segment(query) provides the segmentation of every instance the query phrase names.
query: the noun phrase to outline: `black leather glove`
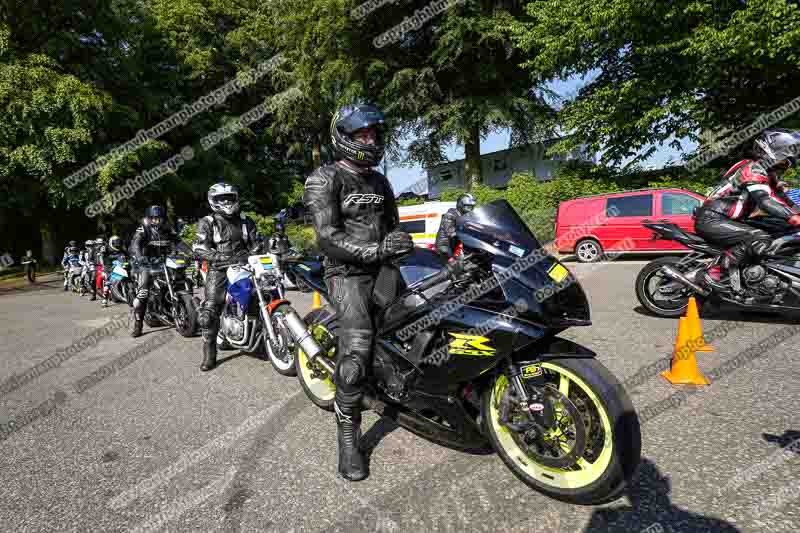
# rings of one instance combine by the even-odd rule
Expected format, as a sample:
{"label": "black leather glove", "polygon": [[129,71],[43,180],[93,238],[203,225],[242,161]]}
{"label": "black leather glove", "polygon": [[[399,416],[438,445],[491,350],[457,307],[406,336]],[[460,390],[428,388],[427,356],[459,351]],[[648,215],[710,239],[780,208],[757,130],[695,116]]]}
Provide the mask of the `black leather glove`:
{"label": "black leather glove", "polygon": [[386,236],[379,246],[378,251],[379,258],[382,261],[405,254],[413,250],[414,245],[411,237],[408,233],[400,231],[395,231]]}

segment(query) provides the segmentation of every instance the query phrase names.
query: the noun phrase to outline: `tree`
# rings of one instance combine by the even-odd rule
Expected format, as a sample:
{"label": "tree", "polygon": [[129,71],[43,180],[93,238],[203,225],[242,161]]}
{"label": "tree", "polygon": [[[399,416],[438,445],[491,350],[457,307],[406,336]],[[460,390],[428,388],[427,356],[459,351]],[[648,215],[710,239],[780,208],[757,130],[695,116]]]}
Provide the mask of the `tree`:
{"label": "tree", "polygon": [[[518,2],[481,0],[450,4],[444,12],[425,22],[419,29],[410,31],[397,41],[382,46],[376,54],[374,70],[386,71],[390,79],[382,95],[388,111],[400,121],[399,135],[416,137],[409,147],[408,162],[416,162],[428,167],[445,161],[443,147],[454,142],[464,145],[467,188],[481,183],[480,143],[490,132],[510,128],[514,145],[526,144],[552,134],[553,113],[545,101],[543,93],[519,66],[524,58],[511,44],[511,32],[515,22],[528,18]],[[413,1],[402,5],[384,6],[369,15],[362,24],[367,35],[375,36],[400,23],[410,14],[429,8],[429,2]]]}
{"label": "tree", "polygon": [[[565,127],[577,133],[557,148],[569,149],[587,141],[594,150],[607,149],[602,161],[615,164],[639,152],[644,146],[687,137],[696,141],[701,133],[742,128],[761,114],[773,110],[796,96],[793,89],[800,80],[798,48],[800,41],[800,8],[783,0],[719,1],[679,0],[668,2],[653,0],[607,0],[590,4],[579,0],[539,0],[526,2],[531,21],[514,23],[515,45],[528,55],[524,66],[536,80],[546,80],[573,75],[597,74],[562,111]],[[648,157],[655,148],[642,153],[638,160]],[[681,148],[679,141],[672,141],[672,147]]]}

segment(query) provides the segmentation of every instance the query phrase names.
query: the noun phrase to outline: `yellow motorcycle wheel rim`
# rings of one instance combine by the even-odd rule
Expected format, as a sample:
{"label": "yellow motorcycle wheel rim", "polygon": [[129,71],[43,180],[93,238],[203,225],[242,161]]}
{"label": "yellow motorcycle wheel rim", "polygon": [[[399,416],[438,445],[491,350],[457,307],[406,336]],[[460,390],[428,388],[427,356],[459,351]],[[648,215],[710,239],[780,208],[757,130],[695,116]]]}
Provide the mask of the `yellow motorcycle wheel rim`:
{"label": "yellow motorcycle wheel rim", "polygon": [[559,375],[559,391],[568,396],[570,386],[577,385],[593,403],[601,422],[604,433],[603,449],[593,464],[582,458],[577,461],[580,470],[575,471],[550,468],[537,463],[515,441],[510,430],[500,423],[498,407],[499,401],[509,384],[506,376],[502,375],[496,380],[490,400],[489,421],[500,444],[506,453],[516,464],[518,468],[540,483],[564,489],[576,489],[588,486],[600,478],[607,469],[612,458],[613,448],[612,428],[606,410],[590,387],[576,375],[565,368],[549,363],[541,363],[541,367],[551,370]]}
{"label": "yellow motorcycle wheel rim", "polygon": [[[336,388],[331,376],[327,376],[323,379],[313,378],[312,372],[309,368],[309,362],[307,356],[302,348],[298,347],[298,357],[303,380],[311,393],[320,401],[333,401]],[[312,336],[319,342],[326,336],[330,336],[330,334],[324,326],[318,325],[313,327],[312,332]],[[336,348],[334,348],[326,354],[322,354],[318,357],[326,356],[331,357]],[[324,373],[324,370],[319,370]]]}

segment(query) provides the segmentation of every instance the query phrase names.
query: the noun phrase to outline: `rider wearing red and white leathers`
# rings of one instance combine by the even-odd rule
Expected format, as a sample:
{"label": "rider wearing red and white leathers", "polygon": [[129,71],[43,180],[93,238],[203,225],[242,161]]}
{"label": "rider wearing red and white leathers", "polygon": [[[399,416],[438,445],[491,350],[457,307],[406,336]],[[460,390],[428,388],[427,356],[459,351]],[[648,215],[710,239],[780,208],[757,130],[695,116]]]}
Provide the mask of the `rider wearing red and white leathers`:
{"label": "rider wearing red and white leathers", "polygon": [[726,172],[721,183],[709,196],[695,214],[695,227],[698,234],[706,240],[727,248],[722,266],[730,273],[732,287],[736,293],[741,292],[741,281],[738,267],[750,258],[754,258],[764,253],[770,246],[772,239],[769,234],[746,223],[747,219],[758,209],[769,216],[783,219],[792,225],[800,225],[800,210],[786,195],[778,181],[778,176],[795,163],[797,153],[800,149],[800,133],[774,128],[763,133],[756,139],[753,151],[757,159],[740,161]]}

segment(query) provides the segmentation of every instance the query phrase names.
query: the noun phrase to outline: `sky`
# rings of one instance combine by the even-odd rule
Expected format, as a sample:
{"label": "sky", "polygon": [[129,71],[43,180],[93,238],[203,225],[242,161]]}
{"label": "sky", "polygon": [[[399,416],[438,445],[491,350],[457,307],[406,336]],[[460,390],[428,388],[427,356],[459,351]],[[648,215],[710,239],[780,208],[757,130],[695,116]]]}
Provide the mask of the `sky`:
{"label": "sky", "polygon": [[[396,195],[399,194],[420,180],[425,179],[426,174],[422,166],[405,167],[388,165],[387,173]],[[651,166],[655,168],[660,168],[671,159],[680,160],[683,153],[690,152],[696,148],[696,144],[686,139],[680,139],[684,152],[679,152],[668,146],[670,139],[666,143],[658,146],[656,152],[641,164],[644,166]],[[563,98],[568,98],[575,95],[581,86],[589,82],[596,74],[591,73],[583,78],[577,76],[564,80],[558,80],[549,84],[549,88],[557,93]],[[486,154],[509,148],[510,135],[507,131],[488,136],[481,144],[481,154]],[[451,145],[446,150],[446,155],[450,161],[464,159],[463,145]]]}

